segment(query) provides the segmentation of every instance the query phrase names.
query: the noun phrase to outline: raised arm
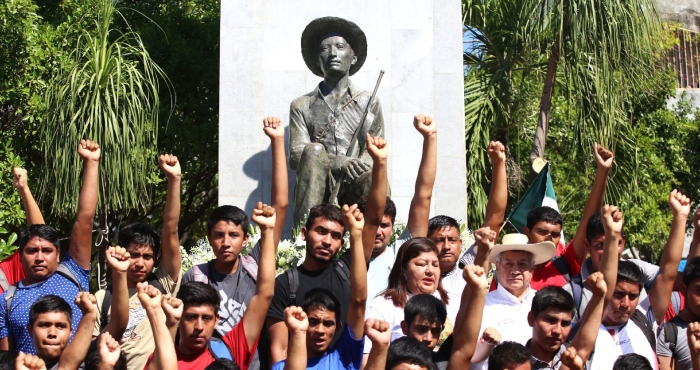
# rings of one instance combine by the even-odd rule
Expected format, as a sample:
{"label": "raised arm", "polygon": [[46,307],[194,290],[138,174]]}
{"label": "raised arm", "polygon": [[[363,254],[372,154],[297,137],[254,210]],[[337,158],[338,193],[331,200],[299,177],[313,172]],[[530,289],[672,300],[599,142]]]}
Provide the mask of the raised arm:
{"label": "raised arm", "polygon": [[[477,345],[486,297],[488,290],[487,274],[481,265],[468,265],[464,267],[463,276],[467,283],[464,289],[453,335],[454,343],[447,370],[463,369],[469,367]],[[476,244],[481,248],[483,244],[495,244],[496,232],[487,227],[475,231]]]}
{"label": "raised arm", "polygon": [[602,219],[605,232],[604,249],[603,253],[601,257],[599,270],[605,277],[606,287],[605,302],[610,301],[614,292],[617,278],[618,264],[619,260],[618,251],[619,241],[621,237],[622,227],[624,222],[622,212],[615,206],[609,205],[605,205],[602,210]]}
{"label": "raised arm", "polygon": [[166,326],[171,336],[173,342],[175,342],[178,328],[182,315],[184,307],[183,303],[179,298],[174,297],[170,294],[165,294],[167,295],[163,295],[161,303],[163,311],[164,311],[166,320],[165,319]]}
{"label": "raised arm", "polygon": [[45,370],[46,368],[45,362],[40,357],[36,355],[26,354],[20,351],[15,360],[15,370]]}
{"label": "raised arm", "polygon": [[364,330],[368,339],[372,341],[372,347],[368,356],[364,370],[385,370],[389,346],[392,333],[390,324],[388,322],[372,318],[370,318],[365,321],[365,328]]}
{"label": "raised arm", "polygon": [[106,332],[101,334],[98,340],[99,361],[97,370],[113,370],[120,357],[121,351],[119,343],[108,333]]}
{"label": "raised arm", "polygon": [[364,218],[364,226],[359,243],[364,246],[364,265],[369,262],[372,255],[374,241],[377,231],[383,219],[386,202],[388,185],[387,174],[387,165],[388,149],[386,141],[380,137],[373,137],[368,134],[366,136],[366,143],[367,151],[370,155],[373,161],[372,172],[372,180],[366,203]]}
{"label": "raised arm", "polygon": [[588,219],[602,207],[604,200],[608,173],[613,163],[614,157],[613,153],[596,143],[594,147],[594,153],[597,167],[596,174],[589,196],[583,211],[582,217],[573,240],[573,246],[576,253],[577,260],[581,263],[586,259],[586,249],[584,244]]}
{"label": "raised arm", "polygon": [[242,318],[242,322],[249,348],[252,348],[261,333],[267,314],[270,304],[274,295],[275,277],[275,252],[274,239],[275,217],[275,210],[271,207],[259,202],[253,212],[251,219],[259,226],[261,234],[260,243],[261,251],[260,260],[258,266],[258,273],[256,285],[256,293],[252,298]]}
{"label": "raised arm", "polygon": [[346,322],[354,339],[361,339],[364,335],[364,320],[366,308],[367,294],[367,267],[363,251],[362,244],[363,228],[364,224],[363,215],[357,207],[357,205],[349,206],[345,204],[342,208],[344,223],[349,232],[351,260],[350,265],[350,298],[346,318]]}
{"label": "raised arm", "polygon": [[83,181],[79,197],[76,218],[71,234],[68,254],[84,269],[89,269],[91,260],[92,231],[98,196],[98,182],[99,160],[101,151],[99,145],[89,140],[81,140],[77,150],[80,157],[84,163],[84,168]]}
{"label": "raised arm", "polygon": [[58,370],[77,370],[87,355],[96,321],[98,313],[96,302],[96,298],[91,294],[87,292],[80,292],[75,299],[75,303],[82,312],[82,317],[71,341],[61,354],[58,366]]}
{"label": "raised arm", "polygon": [[26,170],[21,168],[14,168],[13,171],[14,175],[13,180],[13,185],[17,190],[20,196],[26,216],[27,226],[31,226],[35,224],[45,224],[43,216],[27,184],[28,175]]}
{"label": "raised arm", "polygon": [[687,340],[691,358],[693,370],[700,370],[700,323],[695,322],[689,324],[687,328]]}
{"label": "raised arm", "polygon": [[285,218],[289,203],[287,163],[285,153],[284,138],[285,140],[285,131],[281,120],[277,117],[271,117],[263,119],[264,133],[271,139],[272,160],[271,206],[275,209],[276,221],[275,225],[274,242],[275,248],[277,248],[282,235]]}
{"label": "raised arm", "polygon": [[101,323],[105,326],[105,331],[115,338],[121,338],[129,322],[129,295],[127,283],[127,274],[130,264],[130,256],[126,249],[118,246],[116,247],[109,247],[105,253],[106,259],[112,271],[112,295],[110,316],[108,323]]}
{"label": "raised arm", "polygon": [[407,226],[410,233],[413,237],[426,237],[427,235],[432,194],[436,177],[437,163],[437,127],[432,117],[419,114],[414,116],[413,124],[415,128],[423,137],[422,155],[416,180],[414,194],[410,205]]}
{"label": "raised arm", "polygon": [[492,230],[498,233],[503,222],[505,215],[508,197],[506,166],[506,155],[504,145],[498,141],[491,141],[487,149],[487,153],[492,163],[492,178],[491,187],[485,213],[485,220],[481,227],[488,227]]}
{"label": "raised arm", "polygon": [[659,266],[659,271],[655,279],[649,294],[649,299],[657,324],[661,324],[670,301],[674,283],[683,251],[685,238],[686,224],[690,211],[690,199],[677,190],[673,190],[669,197],[669,205],[672,215],[672,221],[668,239],[663,252]]}
{"label": "raised arm", "polygon": [[285,363],[284,370],[305,370],[307,367],[307,356],[306,337],[309,325],[308,319],[306,314],[301,307],[293,306],[285,308],[285,323],[290,334],[289,339],[288,356]]}
{"label": "raised arm", "polygon": [[687,260],[689,261],[696,257],[700,257],[700,247],[697,246],[700,244],[700,208],[698,208],[695,213],[692,222],[694,230],[688,255],[687,256]]}
{"label": "raised arm", "polygon": [[143,308],[144,308],[152,330],[155,344],[155,350],[152,359],[149,364],[149,369],[177,369],[177,356],[172,338],[165,322],[166,320],[165,315],[162,309],[162,296],[159,290],[146,282],[142,282],[137,285],[138,291],[137,296]]}
{"label": "raised arm", "polygon": [[578,330],[572,341],[572,347],[576,348],[576,354],[585,362],[593,351],[604,312],[605,302],[605,297],[607,289],[607,284],[602,273],[596,272],[588,277],[584,282],[584,286],[592,292],[592,296],[581,318],[578,322],[578,325],[583,325]]}
{"label": "raised arm", "polygon": [[177,157],[173,155],[166,154],[159,157],[160,167],[166,175],[168,182],[168,186],[165,206],[163,214],[163,226],[161,234],[162,265],[168,273],[173,281],[179,281],[182,264],[178,230],[178,224],[180,215],[181,167]]}

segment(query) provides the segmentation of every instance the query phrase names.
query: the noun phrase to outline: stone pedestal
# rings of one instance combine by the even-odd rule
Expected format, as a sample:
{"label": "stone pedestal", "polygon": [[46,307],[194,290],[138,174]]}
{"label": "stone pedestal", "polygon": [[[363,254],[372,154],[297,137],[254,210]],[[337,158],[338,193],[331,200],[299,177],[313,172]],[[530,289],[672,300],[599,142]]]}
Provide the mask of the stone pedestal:
{"label": "stone pedestal", "polygon": [[[369,91],[373,89],[380,69],[387,71],[377,94],[383,106],[386,137],[390,146],[388,178],[392,188],[392,198],[397,206],[397,222],[406,222],[421,154],[422,136],[412,127],[412,116],[417,113],[433,115],[438,125],[438,167],[431,215],[446,214],[463,221],[466,217],[466,195],[462,47],[461,2],[457,0],[348,0],[339,1],[317,0],[290,1],[274,0],[222,0],[221,8],[219,167],[219,204],[238,205],[249,214],[257,201],[270,202],[271,154],[269,140],[262,131],[262,119],[273,114],[289,125],[289,105],[293,99],[313,90],[321,80],[307,69],[301,56],[300,39],[304,27],[313,19],[325,16],[337,16],[353,21],[365,32],[368,42],[368,57],[362,69],[351,78],[355,84]],[[289,169],[290,203],[284,237],[290,236],[293,207],[294,171]]]}

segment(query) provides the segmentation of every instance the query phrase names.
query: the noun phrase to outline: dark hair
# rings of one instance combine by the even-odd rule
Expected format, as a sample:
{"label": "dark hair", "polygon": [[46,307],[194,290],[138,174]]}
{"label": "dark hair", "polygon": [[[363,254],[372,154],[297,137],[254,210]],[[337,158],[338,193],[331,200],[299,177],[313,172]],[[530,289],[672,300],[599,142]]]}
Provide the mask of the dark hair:
{"label": "dark hair", "polygon": [[431,323],[436,323],[440,325],[444,325],[447,313],[445,304],[435,297],[429,294],[418,294],[409,299],[404,308],[404,320],[409,327],[412,324],[415,318],[420,315],[424,319]]}
{"label": "dark hair", "polygon": [[0,350],[0,370],[14,370],[15,368],[15,363],[17,355],[14,351],[4,351]]}
{"label": "dark hair", "polygon": [[503,341],[493,349],[488,359],[488,370],[502,370],[507,367],[511,367],[531,361],[531,353],[526,347],[519,343],[510,341]]}
{"label": "dark hair", "polygon": [[[84,364],[84,370],[98,370],[100,361],[99,350],[94,350],[89,353],[85,359]],[[115,364],[112,370],[127,370],[127,360],[124,351],[120,351],[119,358]]]}
{"label": "dark hair", "polygon": [[304,311],[308,313],[308,310],[312,308],[323,308],[329,311],[334,312],[337,324],[341,319],[342,308],[340,300],[331,292],[329,290],[321,288],[314,288],[305,294],[303,302],[301,306]]}
{"label": "dark hair", "polygon": [[622,282],[627,282],[632,284],[639,285],[640,292],[644,284],[642,282],[644,278],[643,274],[638,266],[634,263],[630,261],[626,260],[621,260],[618,264],[618,270],[616,284]]}
{"label": "dark hair", "polygon": [[534,296],[531,306],[531,312],[535,318],[542,312],[544,312],[547,308],[552,307],[565,312],[570,312],[573,316],[575,309],[575,304],[572,295],[562,288],[555,286],[547,286],[542,289],[537,291]]}
{"label": "dark hair", "polygon": [[[590,242],[597,237],[605,235],[605,230],[603,224],[601,211],[596,211],[588,220],[586,226],[586,239]],[[624,230],[624,225],[621,233],[622,237],[626,236],[625,235]]]}
{"label": "dark hair", "polygon": [[[384,216],[389,216],[393,225],[395,221],[397,212],[395,204],[391,199],[391,198],[387,196],[385,206],[384,212]],[[363,213],[365,213],[367,199],[368,195],[366,194],[360,197],[357,201],[358,209]]]}
{"label": "dark hair", "polygon": [[64,299],[56,295],[47,295],[40,298],[31,305],[29,312],[29,324],[32,326],[40,314],[52,312],[64,313],[70,326],[72,319],[72,308]]}
{"label": "dark hair", "polygon": [[687,289],[693,282],[700,280],[700,257],[696,257],[689,261],[687,261],[684,269],[683,282]]}
{"label": "dark hair", "polygon": [[[435,244],[430,239],[421,237],[422,238],[414,238],[404,243],[399,250],[396,259],[389,276],[388,286],[381,294],[385,297],[391,299],[396,307],[403,307],[406,305],[407,297],[409,293],[406,280],[407,278],[406,274],[409,262],[423,253],[434,253],[438,256],[438,250]],[[439,292],[442,302],[446,305],[450,302],[446,291],[443,287],[441,279],[438,279],[437,291]]]}
{"label": "dark hair", "polygon": [[159,256],[161,239],[159,234],[149,225],[142,223],[133,223],[123,228],[119,231],[117,240],[119,245],[127,249],[130,244],[135,244],[139,246],[151,246],[155,257]]}
{"label": "dark hair", "polygon": [[630,353],[623,355],[619,356],[613,365],[613,370],[654,370],[648,359],[643,356],[636,353]]}
{"label": "dark hair", "polygon": [[247,235],[249,228],[249,221],[245,212],[241,209],[235,206],[229,205],[224,205],[216,208],[211,212],[208,218],[207,229],[208,227],[208,233],[210,233],[215,224],[221,221],[231,222],[238,226],[240,226],[244,234],[243,236]]}
{"label": "dark hair", "polygon": [[341,210],[337,206],[327,203],[323,203],[310,208],[305,227],[308,231],[311,229],[316,219],[317,218],[321,218],[338,223],[345,229],[344,221],[343,220]]}
{"label": "dark hair", "polygon": [[402,337],[390,343],[387,355],[386,369],[390,369],[402,363],[408,363],[417,365],[424,368],[431,369],[433,366],[432,356],[430,351],[426,345],[415,339],[410,337]]}
{"label": "dark hair", "polygon": [[221,300],[219,293],[211,286],[201,282],[191,281],[182,285],[177,295],[178,299],[182,300],[184,306],[199,306],[206,305],[214,308],[215,313],[218,313],[218,311]]}
{"label": "dark hair", "polygon": [[427,237],[430,237],[435,231],[440,230],[444,228],[452,227],[456,228],[459,234],[460,229],[460,225],[454,218],[444,215],[437,215],[429,220]]}
{"label": "dark hair", "polygon": [[549,224],[558,225],[563,225],[563,220],[561,215],[558,211],[553,208],[546,206],[542,206],[533,209],[528,212],[526,220],[526,225],[530,230],[539,222],[545,222]]}
{"label": "dark hair", "polygon": [[50,226],[43,224],[36,224],[30,226],[21,232],[18,240],[20,252],[31,239],[37,237],[45,240],[49,242],[55,246],[58,252],[60,250],[59,239],[59,234],[57,230]]}
{"label": "dark hair", "polygon": [[206,367],[205,366],[205,370],[240,370],[240,367],[233,361],[228,359],[220,358]]}

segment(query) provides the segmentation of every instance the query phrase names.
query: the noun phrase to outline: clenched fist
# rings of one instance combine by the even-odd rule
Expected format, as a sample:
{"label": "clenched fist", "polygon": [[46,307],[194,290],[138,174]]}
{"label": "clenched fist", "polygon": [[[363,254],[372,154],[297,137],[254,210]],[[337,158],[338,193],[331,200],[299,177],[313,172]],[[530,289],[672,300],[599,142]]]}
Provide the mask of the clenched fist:
{"label": "clenched fist", "polygon": [[433,122],[433,117],[421,114],[418,114],[414,116],[413,124],[417,131],[425,138],[436,135],[437,131],[436,125],[434,121]]}
{"label": "clenched fist", "polygon": [[100,146],[96,143],[92,141],[88,140],[81,140],[78,146],[77,151],[80,157],[84,161],[99,161],[101,151]]}

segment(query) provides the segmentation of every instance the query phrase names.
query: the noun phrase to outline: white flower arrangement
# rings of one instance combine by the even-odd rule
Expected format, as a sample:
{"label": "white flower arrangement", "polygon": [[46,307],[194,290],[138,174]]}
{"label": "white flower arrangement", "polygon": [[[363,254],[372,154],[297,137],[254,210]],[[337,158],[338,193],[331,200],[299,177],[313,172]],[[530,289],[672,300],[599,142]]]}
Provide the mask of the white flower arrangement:
{"label": "white flower arrangement", "polygon": [[[298,227],[293,229],[292,238],[281,240],[277,248],[276,263],[276,275],[280,275],[285,271],[294,267],[298,267],[303,263],[306,252],[306,243],[302,239],[300,231],[304,221]],[[188,252],[181,245],[180,250],[182,257],[182,267],[183,271],[187,271],[195,265],[201,264],[215,259],[213,251],[206,238],[203,238],[198,240],[195,246]],[[248,231],[249,235],[248,243],[240,253],[247,255],[260,239],[260,231],[258,227],[251,224]],[[460,233],[463,241],[462,254],[470,247],[474,242],[473,232],[465,226],[467,225],[460,223]],[[404,223],[396,222],[394,225],[392,235],[390,241],[392,243],[399,237],[406,227]],[[344,237],[344,242],[338,257],[345,251],[349,244],[347,232]]]}

